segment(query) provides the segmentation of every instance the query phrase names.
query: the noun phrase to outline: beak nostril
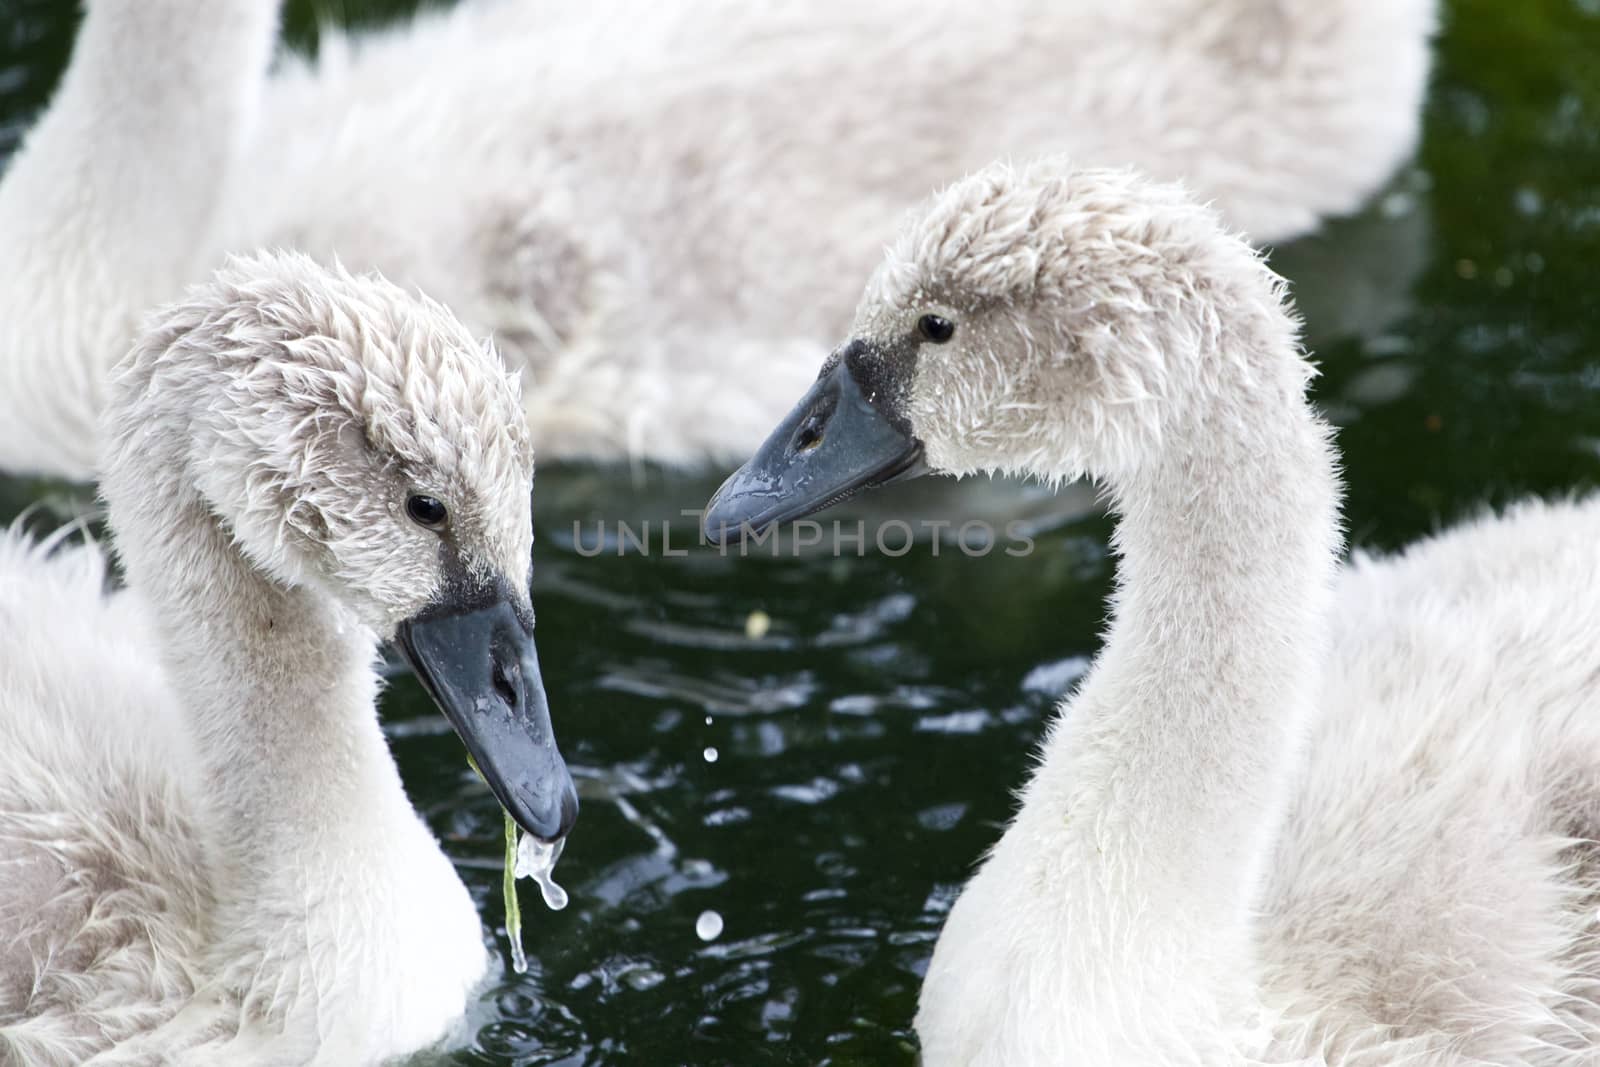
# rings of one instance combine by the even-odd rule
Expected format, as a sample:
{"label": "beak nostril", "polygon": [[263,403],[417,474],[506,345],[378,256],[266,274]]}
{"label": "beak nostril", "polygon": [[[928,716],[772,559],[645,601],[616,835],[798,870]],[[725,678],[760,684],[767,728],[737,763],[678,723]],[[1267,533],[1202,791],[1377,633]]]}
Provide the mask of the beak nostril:
{"label": "beak nostril", "polygon": [[511,673],[503,663],[497,659],[492,662],[491,680],[497,694],[514,710],[518,708],[520,700],[520,692],[519,687],[515,685]]}
{"label": "beak nostril", "polygon": [[802,425],[793,442],[792,450],[797,453],[811,450],[817,447],[822,442],[825,420],[813,416]]}
{"label": "beak nostril", "polygon": [[830,423],[838,408],[839,398],[837,389],[827,390],[810,401],[804,417],[790,442],[789,452],[791,456],[814,450],[822,443]]}

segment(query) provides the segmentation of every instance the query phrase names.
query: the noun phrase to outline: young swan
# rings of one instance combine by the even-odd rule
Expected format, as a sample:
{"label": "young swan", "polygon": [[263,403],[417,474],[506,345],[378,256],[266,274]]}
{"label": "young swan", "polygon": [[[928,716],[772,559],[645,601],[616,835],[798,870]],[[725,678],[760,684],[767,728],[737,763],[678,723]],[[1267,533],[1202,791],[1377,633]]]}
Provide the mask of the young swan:
{"label": "young swan", "polygon": [[847,325],[829,299],[836,278],[867,271],[878,256],[877,227],[946,174],[966,172],[1005,152],[1066,152],[1189,181],[1257,240],[1282,240],[1359,205],[1415,145],[1436,0],[1013,0],[929,5],[922,0],[488,2],[472,0],[362,40],[326,33],[314,64],[289,59],[266,76],[278,0],[89,0],[71,65],[56,96],[0,182],[0,468],[90,476],[106,366],[125,350],[137,316],[202,275],[225,250],[285,246],[382,270],[443,300],[527,373],[524,403],[542,455],[692,462],[747,453],[810,376],[815,348]]}
{"label": "young swan", "polygon": [[1328,430],[1305,397],[1310,375],[1280,280],[1209,212],[1172,187],[1052,162],[1021,170],[995,165],[936,196],[906,228],[867,287],[850,341],[832,356],[808,396],[708,506],[708,533],[792,519],[863,488],[922,470],[1024,472],[1053,482],[1088,475],[1100,481],[1117,516],[1118,584],[1102,653],[1051,729],[1015,820],[953,908],[928,970],[917,1020],[927,1067],[1028,1067],[1032,1065],[1407,1064],[1592,1064],[1596,1049],[1600,791],[1600,501],[1526,505],[1428,540],[1398,558],[1337,568],[1339,483]]}
{"label": "young swan", "polygon": [[488,965],[472,899],[406,797],[375,715],[377,639],[395,637],[477,761],[494,793],[526,830],[549,841],[565,835],[576,813],[576,794],[553,739],[531,633],[529,491],[533,462],[515,383],[442,306],[411,297],[381,279],[323,270],[298,254],[242,258],[152,320],[113,380],[104,495],[130,589],[105,595],[103,559],[94,548],[51,553],[14,532],[0,536],[0,953],[0,1064],[369,1064],[442,1038]]}

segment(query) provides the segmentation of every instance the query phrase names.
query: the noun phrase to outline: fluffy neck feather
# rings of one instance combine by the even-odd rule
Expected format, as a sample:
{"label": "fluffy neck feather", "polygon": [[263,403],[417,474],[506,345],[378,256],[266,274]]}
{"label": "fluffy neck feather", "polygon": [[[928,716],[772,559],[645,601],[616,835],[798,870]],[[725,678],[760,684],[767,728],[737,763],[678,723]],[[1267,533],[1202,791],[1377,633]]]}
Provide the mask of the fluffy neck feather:
{"label": "fluffy neck feather", "polygon": [[1162,461],[1110,487],[1118,524],[1119,583],[1106,643],[1091,675],[1064,712],[1027,794],[1023,823],[1067,829],[1067,849],[1055,848],[1072,910],[1116,948],[1085,964],[1092,970],[1143,968],[1172,977],[1217,971],[1247,982],[1252,966],[1250,915],[1311,718],[1337,547],[1337,481],[1327,433],[1304,397],[1298,361],[1264,343],[1235,365],[1252,381],[1223,388],[1207,411],[1165,442]]}
{"label": "fluffy neck feather", "polygon": [[187,435],[181,426],[148,433],[148,449],[122,453],[106,475],[106,491],[128,580],[149,602],[172,687],[191,724],[202,784],[194,806],[208,838],[214,907],[204,972],[224,1018],[251,1019],[252,1033],[297,1062],[369,1062],[434,1041],[454,1017],[486,964],[476,912],[459,878],[410,804],[376,719],[373,635],[318,590],[282,586],[251,563],[193,488],[194,472],[186,467]]}
{"label": "fluffy neck feather", "polygon": [[1182,890],[1196,906],[1219,915],[1248,907],[1254,876],[1276,825],[1282,783],[1307,722],[1322,644],[1323,617],[1334,567],[1337,492],[1324,432],[1302,401],[1246,433],[1225,418],[1200,426],[1200,440],[1171,442],[1172,459],[1148,475],[1111,490],[1118,515],[1119,589],[1104,651],[1051,746],[1047,767],[1066,761],[1062,777],[1075,784],[1073,806],[1091,804],[1102,820],[1120,822],[1143,869],[1143,884]]}
{"label": "fluffy neck feather", "polygon": [[1337,545],[1337,483],[1326,431],[1303,396],[1302,366],[1286,350],[1292,337],[1280,313],[1263,333],[1226,338],[1237,360],[1208,360],[1202,367],[1231,379],[1213,381],[1209,403],[1166,431],[1159,461],[1139,465],[1109,486],[1118,524],[1119,582],[1106,643],[1088,679],[1060,713],[1014,823],[952,911],[926,976],[917,1025],[929,1063],[1056,1063],[1067,1049],[1087,1062],[1234,1062],[1261,1038],[1252,911],[1310,721]]}
{"label": "fluffy neck feather", "polygon": [[185,469],[173,464],[142,482],[146,489],[114,513],[129,580],[151,604],[173,688],[189,716],[206,786],[201,805],[216,838],[220,907],[255,911],[276,902],[297,911],[321,896],[327,883],[361,881],[384,868],[423,830],[407,800],[377,721],[374,636],[318,591],[277,585],[246,560],[194,491],[184,486]]}

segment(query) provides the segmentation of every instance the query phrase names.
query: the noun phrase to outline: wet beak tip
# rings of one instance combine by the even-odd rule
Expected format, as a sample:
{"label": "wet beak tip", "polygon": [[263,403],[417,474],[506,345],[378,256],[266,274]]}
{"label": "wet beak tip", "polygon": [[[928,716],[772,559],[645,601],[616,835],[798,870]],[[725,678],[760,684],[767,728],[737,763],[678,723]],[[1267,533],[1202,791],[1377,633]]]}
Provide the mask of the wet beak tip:
{"label": "wet beak tip", "polygon": [[[570,829],[577,812],[575,787],[556,743],[530,632],[509,599],[502,597],[483,603],[465,603],[402,623],[397,632],[402,648],[420,680],[462,739],[491,790],[523,829],[546,841],[560,840]],[[501,692],[492,673],[495,647],[515,646],[522,659],[522,692],[514,707]]]}

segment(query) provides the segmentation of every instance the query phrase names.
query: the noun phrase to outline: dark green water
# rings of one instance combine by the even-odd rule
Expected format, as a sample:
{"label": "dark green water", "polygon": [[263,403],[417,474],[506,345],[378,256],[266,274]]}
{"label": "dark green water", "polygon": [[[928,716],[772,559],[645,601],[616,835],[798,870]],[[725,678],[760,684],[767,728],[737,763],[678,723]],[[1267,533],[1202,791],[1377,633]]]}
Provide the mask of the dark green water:
{"label": "dark green water", "polygon": [[[1024,519],[1036,545],[1026,558],[996,550],[975,559],[925,539],[903,556],[725,559],[705,549],[667,558],[656,526],[651,554],[585,556],[575,548],[573,522],[592,546],[596,521],[661,519],[703,502],[718,480],[612,470],[543,468],[536,495],[540,647],[559,733],[583,791],[584,813],[557,872],[573,903],[554,915],[525,895],[530,974],[497,978],[475,1009],[467,1047],[418,1062],[460,1064],[909,1064],[916,986],[944,912],[977,855],[998,835],[1052,702],[1093,653],[1110,572],[1107,524],[1074,492],[1055,498],[1023,485],[923,485],[870,504],[882,514]],[[1456,0],[1447,10],[1420,156],[1364,213],[1275,253],[1275,263],[1293,282],[1325,373],[1317,397],[1341,428],[1352,542],[1389,549],[1496,501],[1600,485],[1600,3],[1595,0]],[[383,709],[408,787],[458,863],[490,927],[501,922],[499,811],[466,769],[461,748],[411,680],[398,678]],[[71,44],[71,4],[0,0],[0,157],[47,94]],[[70,490],[0,479],[0,520],[43,496],[53,500],[34,520],[44,526],[73,500]],[[412,5],[371,0],[330,5],[341,15],[371,21]],[[291,3],[291,31],[303,45],[315,42],[309,3]],[[722,915],[726,929],[711,943],[696,937],[696,916],[709,909]],[[757,609],[771,616],[770,633],[750,639],[745,621]]]}

